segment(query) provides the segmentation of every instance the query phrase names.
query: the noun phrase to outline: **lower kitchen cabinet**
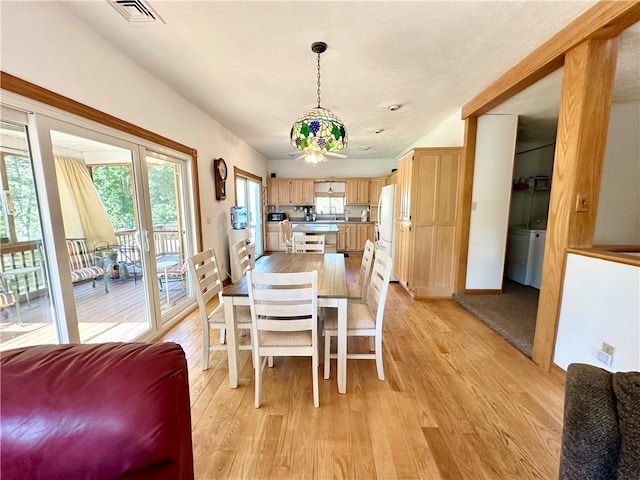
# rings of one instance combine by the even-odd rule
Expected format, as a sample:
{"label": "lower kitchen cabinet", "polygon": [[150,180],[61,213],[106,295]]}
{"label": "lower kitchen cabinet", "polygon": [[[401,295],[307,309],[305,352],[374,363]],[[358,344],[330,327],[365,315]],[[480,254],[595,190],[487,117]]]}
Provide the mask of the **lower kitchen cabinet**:
{"label": "lower kitchen cabinet", "polygon": [[286,246],[282,242],[280,231],[280,227],[279,223],[266,223],[266,250],[271,252],[276,251],[286,251]]}
{"label": "lower kitchen cabinet", "polygon": [[374,241],[374,225],[369,223],[359,224],[355,223],[345,224],[345,231],[346,235],[345,242],[345,251],[353,251],[360,252],[364,251],[365,244],[367,239]]}
{"label": "lower kitchen cabinet", "polygon": [[347,250],[346,231],[346,225],[342,224],[338,224],[337,243],[337,250],[338,252]]}

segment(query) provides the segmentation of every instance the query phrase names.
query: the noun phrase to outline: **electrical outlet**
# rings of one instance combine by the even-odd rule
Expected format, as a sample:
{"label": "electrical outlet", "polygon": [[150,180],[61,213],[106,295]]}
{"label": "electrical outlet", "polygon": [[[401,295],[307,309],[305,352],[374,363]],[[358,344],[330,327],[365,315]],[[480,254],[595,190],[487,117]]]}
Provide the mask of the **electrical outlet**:
{"label": "electrical outlet", "polygon": [[612,362],[612,356],[606,353],[602,350],[597,351],[597,359],[605,365],[610,366]]}
{"label": "electrical outlet", "polygon": [[601,350],[605,353],[609,355],[613,356],[615,349],[614,347],[604,342],[603,342]]}

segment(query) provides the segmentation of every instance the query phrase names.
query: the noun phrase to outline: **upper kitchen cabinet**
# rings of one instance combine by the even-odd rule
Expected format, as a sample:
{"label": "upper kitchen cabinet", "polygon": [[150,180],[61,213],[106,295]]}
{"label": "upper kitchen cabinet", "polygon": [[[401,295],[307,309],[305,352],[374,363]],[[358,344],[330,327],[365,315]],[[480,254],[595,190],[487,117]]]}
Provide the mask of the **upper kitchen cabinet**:
{"label": "upper kitchen cabinet", "polygon": [[270,205],[313,205],[315,200],[314,195],[314,184],[313,180],[307,179],[270,179],[267,180],[267,203]]}
{"label": "upper kitchen cabinet", "polygon": [[348,179],[346,182],[346,205],[369,205],[369,189],[370,179]]}
{"label": "upper kitchen cabinet", "polygon": [[371,178],[370,180],[369,199],[370,205],[378,205],[379,200],[382,188],[387,185],[387,177],[379,177],[375,178]]}

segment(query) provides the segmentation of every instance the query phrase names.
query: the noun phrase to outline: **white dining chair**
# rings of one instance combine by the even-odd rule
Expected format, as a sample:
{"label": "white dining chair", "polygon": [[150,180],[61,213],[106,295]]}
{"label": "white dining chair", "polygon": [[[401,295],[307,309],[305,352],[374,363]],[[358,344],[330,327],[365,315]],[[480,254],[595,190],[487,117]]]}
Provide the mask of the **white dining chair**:
{"label": "white dining chair", "polygon": [[350,302],[365,303],[368,290],[369,280],[375,251],[375,247],[372,241],[367,239],[364,249],[359,274],[358,282],[347,282],[348,292],[348,299]]}
{"label": "white dining chair", "polygon": [[293,251],[296,253],[312,253],[325,254],[325,235],[298,234],[300,235],[293,235]]}
{"label": "white dining chair", "polygon": [[318,368],[319,368],[317,302],[318,274],[315,270],[310,272],[288,273],[256,272],[251,270],[247,274],[247,279],[252,321],[253,363],[255,367],[255,407],[259,409],[261,402],[263,373],[265,365],[271,356],[310,356],[312,360],[312,378],[314,407],[319,407]]}
{"label": "white dining chair", "polygon": [[[208,249],[187,259],[190,276],[197,301],[203,329],[203,370],[208,370],[209,352],[216,350],[226,350],[225,337],[225,318],[222,292],[223,288],[218,263],[213,249]],[[250,309],[245,306],[235,306],[235,312],[238,329],[251,330],[251,316]],[[220,331],[220,341],[218,345],[210,345],[210,332],[213,328]],[[211,311],[209,303],[217,294],[219,303]],[[249,345],[239,345],[239,349],[249,350],[253,347]]]}
{"label": "white dining chair", "polygon": [[251,267],[250,257],[247,240],[243,239],[232,245],[231,252],[231,257],[230,261],[235,263],[235,271],[237,274],[238,278],[233,278],[231,279],[234,284],[240,281]]}
{"label": "white dining chair", "polygon": [[[375,359],[379,381],[384,379],[384,372],[382,354],[382,331],[386,298],[389,283],[393,266],[393,260],[385,253],[379,250],[376,254],[368,289],[366,303],[349,303],[347,309],[347,336],[369,336],[369,350],[374,353],[347,353],[347,359]],[[333,308],[325,309],[323,333],[325,337],[324,378],[328,380],[330,373],[330,359],[337,358],[337,354],[331,353],[331,337],[337,336],[337,311]]]}
{"label": "white dining chair", "polygon": [[293,251],[292,226],[288,219],[280,222],[280,230],[281,242],[285,247],[285,251],[288,253],[294,252]]}

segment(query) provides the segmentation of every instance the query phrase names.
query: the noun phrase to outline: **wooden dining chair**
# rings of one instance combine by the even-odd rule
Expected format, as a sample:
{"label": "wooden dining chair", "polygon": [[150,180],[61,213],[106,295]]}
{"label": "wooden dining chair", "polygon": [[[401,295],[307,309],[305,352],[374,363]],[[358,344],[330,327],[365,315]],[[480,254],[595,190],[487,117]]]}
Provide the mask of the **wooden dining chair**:
{"label": "wooden dining chair", "polygon": [[367,239],[364,249],[360,268],[359,277],[357,282],[347,282],[348,292],[348,300],[352,302],[361,303],[366,303],[366,298],[368,291],[368,287],[372,264],[375,252],[375,247],[373,242]]}
{"label": "wooden dining chair", "polygon": [[[215,350],[226,350],[225,337],[225,318],[222,292],[223,288],[218,264],[215,253],[211,248],[190,257],[187,261],[191,279],[198,305],[203,329],[203,370],[208,370],[209,352]],[[251,316],[250,309],[245,306],[235,306],[235,312],[238,329],[251,329]],[[220,331],[220,341],[218,345],[210,345],[210,332],[213,328]],[[210,302],[218,294],[218,305],[211,309]],[[239,349],[248,350],[252,349],[250,345],[239,345]]]}
{"label": "wooden dining chair", "polygon": [[319,365],[317,303],[318,274],[315,270],[311,272],[287,273],[257,272],[251,270],[247,274],[247,279],[252,321],[252,337],[255,373],[255,407],[259,408],[261,403],[263,370],[270,356],[310,356],[312,360],[312,378],[314,407],[319,407],[318,369]]}
{"label": "wooden dining chair", "polygon": [[280,230],[281,242],[285,247],[286,252],[289,253],[293,252],[292,226],[288,219],[280,222]]}
{"label": "wooden dining chair", "polygon": [[325,236],[321,235],[299,234],[301,235],[293,235],[293,251],[296,253],[312,253],[325,254]]}
{"label": "wooden dining chair", "polygon": [[247,240],[243,239],[233,244],[231,250],[231,262],[235,262],[235,271],[237,272],[238,278],[232,278],[231,280],[234,284],[240,281],[251,267],[250,257]]}
{"label": "wooden dining chair", "polygon": [[[384,379],[384,372],[382,356],[382,332],[385,302],[389,283],[393,266],[393,262],[389,255],[380,250],[376,254],[368,289],[366,303],[349,303],[347,309],[347,336],[369,336],[369,349],[371,353],[347,353],[347,359],[375,359],[379,381]],[[330,353],[331,337],[337,336],[337,310],[333,308],[326,308],[325,313],[323,333],[325,337],[324,378],[328,380],[330,373],[330,359],[337,358],[337,354]]]}

